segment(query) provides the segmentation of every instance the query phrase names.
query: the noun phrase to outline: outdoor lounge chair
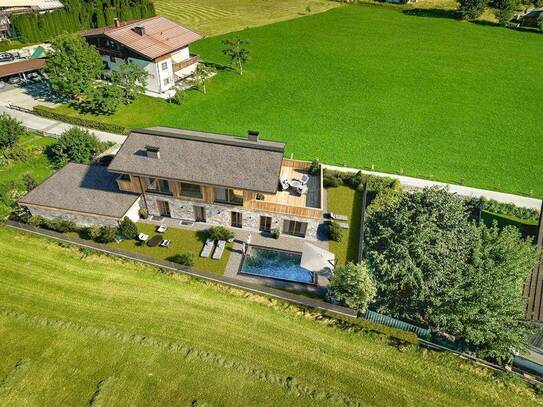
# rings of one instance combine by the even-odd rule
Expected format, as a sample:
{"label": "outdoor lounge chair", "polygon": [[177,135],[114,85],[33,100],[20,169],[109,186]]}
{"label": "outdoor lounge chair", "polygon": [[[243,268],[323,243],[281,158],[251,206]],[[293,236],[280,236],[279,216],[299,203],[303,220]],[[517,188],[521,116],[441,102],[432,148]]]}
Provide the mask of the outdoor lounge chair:
{"label": "outdoor lounge chair", "polygon": [[334,213],[330,213],[330,218],[335,220],[342,221],[346,221],[348,220],[348,216],[344,215],[342,215]]}
{"label": "outdoor lounge chair", "polygon": [[308,176],[310,175],[304,174],[303,174],[302,179],[301,177],[300,181],[302,185],[308,184],[306,183],[308,182],[310,177]]}
{"label": "outdoor lounge chair", "polygon": [[207,239],[203,248],[200,254],[201,257],[206,257],[206,258],[210,256],[214,246],[214,240],[212,239]]}
{"label": "outdoor lounge chair", "polygon": [[212,257],[213,259],[217,260],[221,259],[226,243],[227,242],[223,240],[219,240]]}
{"label": "outdoor lounge chair", "polygon": [[157,233],[163,233],[167,230],[167,226],[165,224],[161,224],[157,229]]}
{"label": "outdoor lounge chair", "polygon": [[138,240],[141,242],[145,242],[149,237],[149,236],[143,233],[140,233],[138,236]]}
{"label": "outdoor lounge chair", "polygon": [[172,240],[162,240],[162,242],[160,244],[161,247],[165,247],[166,248],[170,245],[171,241]]}
{"label": "outdoor lounge chair", "polygon": [[282,190],[286,190],[289,188],[289,184],[288,177],[284,175],[281,175],[279,180]]}

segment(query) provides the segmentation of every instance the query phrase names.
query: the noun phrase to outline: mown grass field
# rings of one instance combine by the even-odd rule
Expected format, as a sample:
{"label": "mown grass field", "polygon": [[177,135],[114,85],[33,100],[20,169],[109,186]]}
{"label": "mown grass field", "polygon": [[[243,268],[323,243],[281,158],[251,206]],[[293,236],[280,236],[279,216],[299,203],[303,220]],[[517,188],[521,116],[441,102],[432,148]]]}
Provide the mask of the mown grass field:
{"label": "mown grass field", "polygon": [[[320,12],[339,6],[340,3],[327,0],[207,0],[203,1],[193,0],[158,0],[154,2],[157,14],[163,15],[173,19],[207,36],[242,30],[248,27],[258,26]],[[306,10],[309,5],[310,10]]]}
{"label": "mown grass field", "polygon": [[503,377],[496,377],[486,370],[449,355],[409,348],[400,350],[381,335],[343,330],[300,309],[240,291],[160,272],[156,269],[103,255],[87,255],[72,247],[2,227],[0,231],[0,347],[0,405],[278,405],[343,405],[350,401],[366,405],[471,405],[518,406],[539,405],[539,399],[523,383]]}
{"label": "mown grass field", "polygon": [[543,83],[538,78],[543,66],[543,43],[541,34],[523,32],[447,19],[404,14],[398,9],[356,5],[337,8],[324,13],[203,40],[191,46],[191,51],[202,54],[206,60],[227,63],[221,51],[223,38],[241,37],[250,40],[251,59],[243,76],[230,72],[223,72],[209,82],[207,95],[193,92],[183,106],[175,106],[164,101],[143,98],[112,116],[100,119],[132,127],[160,125],[245,135],[248,128],[260,130],[262,138],[287,141],[287,153],[301,159],[319,158],[324,162],[408,175],[538,197],[543,197],[543,169],[540,165],[543,155],[540,145],[540,107],[543,103]]}

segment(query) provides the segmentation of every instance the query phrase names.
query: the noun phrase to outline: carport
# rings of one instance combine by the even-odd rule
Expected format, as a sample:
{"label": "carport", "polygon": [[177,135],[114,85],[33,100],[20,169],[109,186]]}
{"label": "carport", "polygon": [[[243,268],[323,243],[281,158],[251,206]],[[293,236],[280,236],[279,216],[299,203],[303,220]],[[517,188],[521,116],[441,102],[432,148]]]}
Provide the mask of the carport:
{"label": "carport", "polygon": [[24,80],[26,80],[26,74],[44,68],[46,61],[42,58],[36,59],[24,60],[0,65],[0,80],[16,75],[18,75]]}

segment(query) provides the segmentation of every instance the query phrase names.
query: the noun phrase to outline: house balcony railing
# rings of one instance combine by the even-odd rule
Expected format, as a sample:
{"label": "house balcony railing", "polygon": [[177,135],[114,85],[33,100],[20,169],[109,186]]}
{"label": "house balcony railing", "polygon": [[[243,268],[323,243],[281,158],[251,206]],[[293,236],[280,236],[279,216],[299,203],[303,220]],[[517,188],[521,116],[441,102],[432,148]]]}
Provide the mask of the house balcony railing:
{"label": "house balcony railing", "polygon": [[189,58],[178,63],[173,63],[172,65],[173,69],[173,73],[183,69],[196,63],[200,60],[200,55],[195,54],[191,54]]}

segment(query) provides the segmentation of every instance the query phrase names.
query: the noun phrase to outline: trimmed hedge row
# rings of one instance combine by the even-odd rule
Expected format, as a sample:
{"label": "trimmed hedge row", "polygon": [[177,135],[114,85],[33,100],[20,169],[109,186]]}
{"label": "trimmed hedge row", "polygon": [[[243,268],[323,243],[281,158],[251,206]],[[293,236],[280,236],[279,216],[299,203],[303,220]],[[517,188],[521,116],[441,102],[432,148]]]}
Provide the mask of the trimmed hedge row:
{"label": "trimmed hedge row", "polygon": [[340,315],[326,311],[322,311],[323,315],[339,321],[347,325],[360,327],[365,330],[377,332],[394,338],[403,342],[416,345],[419,343],[417,335],[412,332],[406,331],[370,321],[362,318],[357,318]]}
{"label": "trimmed hedge row", "polygon": [[126,135],[130,133],[130,129],[116,124],[106,123],[88,119],[67,115],[55,111],[54,109],[39,105],[33,107],[34,114],[47,118],[57,120],[78,126],[92,128],[98,130],[119,134]]}
{"label": "trimmed hedge row", "polygon": [[535,209],[520,207],[510,203],[504,203],[493,200],[481,199],[483,206],[484,210],[498,214],[505,215],[513,217],[524,220],[533,221],[538,221],[539,217],[539,211]]}

